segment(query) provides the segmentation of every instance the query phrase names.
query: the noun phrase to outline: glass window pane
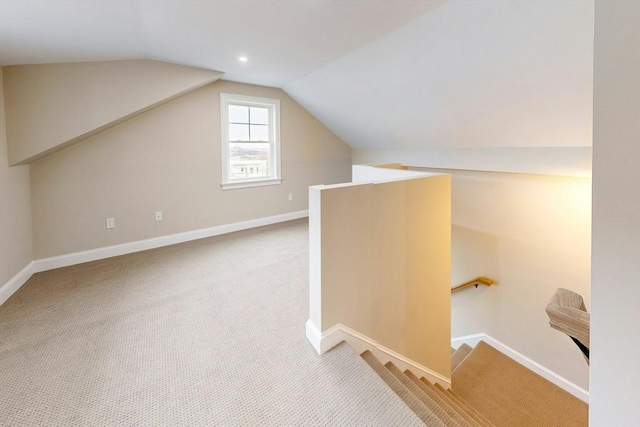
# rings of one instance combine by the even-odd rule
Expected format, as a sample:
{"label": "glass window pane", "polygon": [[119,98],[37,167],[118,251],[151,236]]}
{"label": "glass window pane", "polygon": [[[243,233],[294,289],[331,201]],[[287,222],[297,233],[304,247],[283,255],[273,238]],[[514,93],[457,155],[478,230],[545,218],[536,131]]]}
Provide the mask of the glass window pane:
{"label": "glass window pane", "polygon": [[250,125],[250,141],[269,141],[269,126],[265,125]]}
{"label": "glass window pane", "polygon": [[271,173],[271,161],[270,144],[266,143],[231,143],[229,148],[230,164],[230,179],[260,178],[270,177]]}
{"label": "glass window pane", "polygon": [[249,123],[249,107],[247,106],[233,105],[229,105],[229,122],[234,123]]}
{"label": "glass window pane", "polygon": [[229,141],[249,141],[249,125],[241,124],[229,124]]}
{"label": "glass window pane", "polygon": [[266,125],[269,124],[269,109],[261,107],[250,107],[250,124],[262,124]]}

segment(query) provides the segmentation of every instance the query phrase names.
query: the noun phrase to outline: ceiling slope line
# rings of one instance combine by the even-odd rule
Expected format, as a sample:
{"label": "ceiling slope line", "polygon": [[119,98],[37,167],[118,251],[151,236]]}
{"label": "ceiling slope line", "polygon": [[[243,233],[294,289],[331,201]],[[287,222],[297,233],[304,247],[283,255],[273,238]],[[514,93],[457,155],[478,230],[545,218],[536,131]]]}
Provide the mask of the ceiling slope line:
{"label": "ceiling slope line", "polygon": [[[10,166],[28,164],[103,132],[220,79],[224,73],[216,71],[201,69],[149,60],[127,60],[89,63],[55,64],[3,67],[6,106],[7,136]],[[43,126],[30,126],[35,122]]]}

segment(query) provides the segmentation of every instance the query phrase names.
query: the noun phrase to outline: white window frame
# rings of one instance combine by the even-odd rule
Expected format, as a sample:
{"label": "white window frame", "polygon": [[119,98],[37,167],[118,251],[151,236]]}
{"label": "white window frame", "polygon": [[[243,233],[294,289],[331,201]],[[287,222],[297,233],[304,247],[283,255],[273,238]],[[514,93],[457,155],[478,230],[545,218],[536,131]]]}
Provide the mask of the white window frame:
{"label": "white window frame", "polygon": [[[250,96],[221,93],[220,98],[221,120],[221,151],[222,179],[221,186],[222,190],[252,187],[274,185],[280,184],[282,180],[281,175],[280,130],[280,100],[276,99],[263,98]],[[229,105],[240,105],[265,107],[269,109],[271,127],[270,132],[271,175],[267,177],[256,178],[254,177],[231,179],[230,174],[231,167],[230,163],[229,148],[230,144],[229,137],[229,116],[228,118]]]}

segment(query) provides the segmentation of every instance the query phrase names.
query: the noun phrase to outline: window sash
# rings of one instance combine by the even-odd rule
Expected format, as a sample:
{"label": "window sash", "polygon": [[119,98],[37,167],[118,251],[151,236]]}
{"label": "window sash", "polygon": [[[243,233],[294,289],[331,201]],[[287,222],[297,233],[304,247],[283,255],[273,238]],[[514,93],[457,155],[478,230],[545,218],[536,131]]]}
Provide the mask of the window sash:
{"label": "window sash", "polygon": [[[221,94],[221,116],[222,138],[221,142],[222,154],[222,189],[239,188],[246,186],[279,184],[281,180],[280,174],[279,119],[279,100],[225,94]],[[265,167],[269,174],[249,176],[248,168],[246,177],[232,176],[233,170],[231,151],[231,144],[256,144],[268,145],[268,159]],[[229,117],[230,106],[247,106],[251,112],[251,107],[266,108],[268,116],[266,125],[263,118],[252,124],[250,111],[247,118],[247,122],[230,122]],[[249,139],[230,139],[230,128],[231,124],[246,125]],[[251,140],[251,126],[267,127],[268,140]],[[260,162],[255,162],[252,173],[258,172]],[[248,164],[252,163],[249,158]]]}

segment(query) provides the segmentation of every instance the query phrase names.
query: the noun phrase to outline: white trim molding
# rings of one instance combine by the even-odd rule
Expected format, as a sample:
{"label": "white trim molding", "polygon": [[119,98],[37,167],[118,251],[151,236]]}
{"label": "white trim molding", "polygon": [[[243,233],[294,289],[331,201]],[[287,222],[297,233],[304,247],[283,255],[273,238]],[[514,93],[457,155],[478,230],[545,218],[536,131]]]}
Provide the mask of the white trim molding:
{"label": "white trim molding", "polygon": [[0,287],[0,306],[12,295],[25,283],[27,282],[32,275],[36,272],[34,263],[33,261],[28,264],[10,280]]}
{"label": "white trim molding", "polygon": [[314,348],[319,355],[323,354],[331,347],[323,349],[322,346],[322,334],[312,321],[309,319],[306,323],[306,336],[308,340]]}
{"label": "white trim molding", "polygon": [[229,233],[293,220],[308,217],[308,210],[303,210],[278,215],[250,220],[180,233],[104,247],[73,253],[35,260],[30,263],[21,271],[0,288],[0,306],[14,293],[35,273],[108,258],[176,244]]}
{"label": "white trim molding", "polygon": [[47,258],[34,261],[37,272],[104,259],[127,254],[176,244],[229,233],[273,224],[308,217],[308,210],[304,210],[234,223],[153,238],[105,247]]}
{"label": "white trim molding", "polygon": [[221,188],[224,190],[247,188],[264,186],[279,185],[281,184],[282,180],[280,177],[275,179],[265,179],[246,181],[242,182],[226,183],[221,183]]}
{"label": "white trim molding", "polygon": [[[275,99],[225,93],[220,93],[221,139],[221,189],[226,190],[280,184],[282,180],[281,173],[280,128],[280,99]],[[270,175],[264,177],[231,178],[231,170],[229,144],[234,143],[268,143],[270,153],[268,170]],[[230,141],[229,129],[231,124],[228,107],[233,105],[243,107],[260,107],[268,110],[268,119],[266,124],[268,131],[268,140],[254,141],[250,139]],[[249,137],[252,125],[264,125],[260,123],[251,122],[250,111],[246,121],[235,125],[246,125]]]}
{"label": "white trim molding", "polygon": [[447,378],[412,360],[382,345],[376,341],[344,325],[339,323],[333,326],[324,332],[320,332],[312,321],[309,319],[306,323],[306,332],[307,338],[319,354],[323,354],[344,340],[360,355],[368,349],[381,363],[385,364],[390,361],[403,371],[408,369],[414,373],[417,377],[424,377],[433,383],[437,383],[446,388],[450,388],[451,384],[450,378]]}
{"label": "white trim molding", "polygon": [[464,343],[474,348],[479,341],[483,341],[517,362],[564,390],[583,401],[589,404],[589,392],[580,387],[561,376],[494,338],[484,333],[456,337],[451,340],[452,347],[457,348]]}

